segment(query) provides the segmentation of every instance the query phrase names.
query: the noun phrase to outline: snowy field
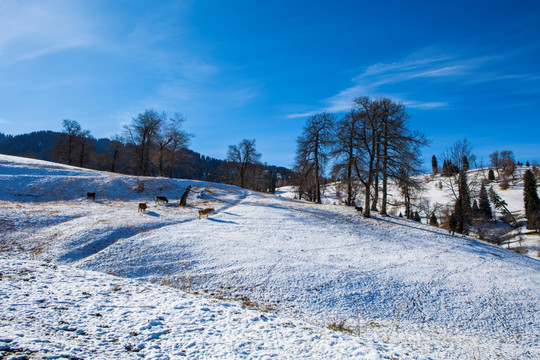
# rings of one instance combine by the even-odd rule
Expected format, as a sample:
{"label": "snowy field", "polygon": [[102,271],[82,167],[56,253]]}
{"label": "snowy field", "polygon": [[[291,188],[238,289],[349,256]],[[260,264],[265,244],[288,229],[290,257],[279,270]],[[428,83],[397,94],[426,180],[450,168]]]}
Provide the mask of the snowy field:
{"label": "snowy field", "polygon": [[[526,229],[526,220],[524,208],[523,191],[524,186],[523,175],[529,168],[522,166],[516,169],[515,178],[509,182],[509,189],[502,189],[499,181],[491,181],[486,184],[486,189],[493,187],[497,193],[506,203],[508,208],[520,225],[515,229],[504,221],[504,217],[501,211],[492,207],[493,214],[497,220],[497,225],[489,228],[487,237],[492,239],[499,238],[502,247],[516,251],[536,259],[540,259],[540,237],[536,232]],[[414,203],[413,210],[418,210],[423,223],[428,224],[430,219],[426,214],[425,209],[435,210],[436,217],[440,219],[443,211],[448,208],[452,212],[457,193],[457,184],[455,178],[443,177],[439,174],[434,176],[430,175],[422,175],[418,177],[422,190],[414,194],[412,201]],[[388,188],[388,213],[392,215],[405,214],[405,208],[401,205],[403,201],[399,188],[390,182]],[[468,175],[470,186],[471,200],[478,200],[481,182],[487,178],[488,170],[487,168],[469,170]],[[323,189],[322,202],[326,204],[344,204],[346,196],[344,188],[339,195],[338,183],[327,184]],[[293,199],[299,197],[294,186],[288,186],[277,189],[276,194],[282,197]],[[361,185],[357,203],[363,206],[363,189]],[[476,229],[472,229],[470,236],[479,239]],[[540,193],[540,183],[538,189]]]}
{"label": "snowy field", "polygon": [[[24,355],[47,358],[237,358],[494,359],[540,359],[540,261],[498,247],[450,235],[446,231],[396,217],[364,219],[353,209],[335,205],[315,205],[281,197],[257,193],[230,186],[193,181],[132,177],[75,168],[46,162],[0,155],[0,356]],[[176,206],[187,185],[192,185],[187,207]],[[198,210],[213,207],[216,212],[199,221]],[[168,204],[155,204],[154,195],[164,195],[170,200]],[[147,213],[137,212],[139,202],[148,202]],[[96,201],[86,199],[86,191],[96,191]]]}

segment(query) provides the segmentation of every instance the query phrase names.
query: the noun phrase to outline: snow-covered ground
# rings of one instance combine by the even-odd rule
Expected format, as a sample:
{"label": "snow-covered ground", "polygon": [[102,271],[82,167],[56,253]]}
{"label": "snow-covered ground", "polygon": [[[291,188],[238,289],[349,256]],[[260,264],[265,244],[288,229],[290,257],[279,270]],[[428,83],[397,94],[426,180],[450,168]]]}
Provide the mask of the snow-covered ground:
{"label": "snow-covered ground", "polygon": [[[463,358],[497,358],[534,359],[540,357],[540,261],[490,245],[449,235],[446,231],[396,217],[365,219],[345,206],[309,204],[282,197],[257,193],[230,186],[193,181],[131,177],[0,155],[0,300],[0,355],[38,352],[39,357],[115,358],[142,356],[150,358],[306,358],[416,358],[420,359]],[[186,208],[177,207],[178,200],[188,185],[193,185]],[[199,221],[198,210],[213,207],[216,212]],[[154,195],[167,195],[170,204],[155,204]],[[146,213],[137,212],[139,201],[150,205]],[[86,191],[96,191],[96,201],[86,200]]]}
{"label": "snow-covered ground", "polygon": [[[540,237],[536,232],[526,229],[526,222],[523,197],[523,175],[529,168],[522,166],[515,170],[515,179],[511,180],[507,189],[502,189],[499,181],[486,182],[486,189],[493,187],[499,196],[506,202],[508,210],[512,213],[520,225],[516,229],[504,221],[504,217],[501,211],[492,207],[493,215],[498,219],[496,225],[482,226],[488,233],[483,237],[490,238],[492,243],[497,239],[501,242],[502,247],[516,251],[536,259],[540,259]],[[443,177],[439,174],[434,176],[430,175],[422,175],[417,178],[423,190],[413,193],[413,210],[419,211],[422,223],[429,224],[429,217],[426,213],[426,208],[431,212],[434,208],[436,216],[440,220],[445,209],[453,210],[455,200],[458,192],[456,178]],[[400,194],[400,189],[390,181],[388,188],[388,213],[392,215],[404,214],[403,200]],[[327,204],[343,204],[347,195],[343,188],[339,194],[339,183],[332,183],[323,187],[322,203]],[[469,170],[468,177],[470,184],[471,200],[478,200],[481,182],[487,179],[488,168],[482,168]],[[288,186],[277,189],[276,194],[282,197],[293,199],[298,197],[295,186]],[[360,186],[356,202],[362,206],[364,201],[363,187]],[[469,236],[478,239],[477,229],[473,228]],[[540,193],[540,183],[538,188]]]}

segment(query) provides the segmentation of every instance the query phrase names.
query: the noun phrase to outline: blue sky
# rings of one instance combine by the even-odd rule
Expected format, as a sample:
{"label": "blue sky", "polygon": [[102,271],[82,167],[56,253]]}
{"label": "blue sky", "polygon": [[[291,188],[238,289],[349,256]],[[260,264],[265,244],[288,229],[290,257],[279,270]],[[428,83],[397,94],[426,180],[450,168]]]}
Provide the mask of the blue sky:
{"label": "blue sky", "polygon": [[485,163],[493,150],[513,150],[518,160],[540,160],[540,2],[536,1],[309,1],[180,1],[50,0],[32,1],[0,0],[0,133],[17,134],[40,130],[60,130],[62,119],[76,120],[96,137],[107,137],[121,133],[123,125],[148,108],[171,113],[180,112],[186,117],[185,130],[194,134],[190,148],[205,155],[224,159],[229,144],[236,144],[244,138],[255,138],[264,163],[292,166],[297,140],[308,115],[321,111],[332,111],[340,115],[349,110],[355,96],[386,96],[403,103],[411,117],[411,129],[422,131],[433,143],[423,153],[428,162],[433,154],[438,156],[456,141],[465,137],[472,141],[474,154]]}

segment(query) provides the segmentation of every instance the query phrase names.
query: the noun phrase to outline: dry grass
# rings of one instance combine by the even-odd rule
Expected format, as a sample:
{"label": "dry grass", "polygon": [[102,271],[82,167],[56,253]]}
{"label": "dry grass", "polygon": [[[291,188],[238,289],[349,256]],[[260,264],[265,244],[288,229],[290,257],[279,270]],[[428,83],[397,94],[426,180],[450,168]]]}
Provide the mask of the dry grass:
{"label": "dry grass", "polygon": [[197,276],[189,273],[185,273],[182,275],[170,275],[159,278],[159,285],[166,286],[181,290],[188,293],[192,293],[193,285],[203,283],[205,279],[204,275],[202,276]]}
{"label": "dry grass", "polygon": [[352,333],[353,331],[351,328],[346,325],[346,320],[344,319],[340,321],[335,321],[327,325],[327,328],[334,331],[338,331],[346,333]]}

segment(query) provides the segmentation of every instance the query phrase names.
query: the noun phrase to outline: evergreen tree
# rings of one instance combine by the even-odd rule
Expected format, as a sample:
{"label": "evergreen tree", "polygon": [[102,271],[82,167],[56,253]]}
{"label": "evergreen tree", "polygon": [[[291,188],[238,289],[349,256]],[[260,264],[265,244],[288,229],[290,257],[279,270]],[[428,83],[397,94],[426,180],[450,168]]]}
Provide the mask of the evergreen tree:
{"label": "evergreen tree", "polygon": [[491,220],[493,216],[491,207],[486,189],[484,183],[482,183],[479,196],[479,208],[480,216],[485,220]]}
{"label": "evergreen tree", "polygon": [[489,197],[491,202],[495,208],[501,211],[507,220],[509,222],[513,222],[515,227],[516,225],[517,227],[517,221],[513,215],[511,213],[507,207],[507,203],[499,196],[493,188],[494,187],[490,187],[489,192]]}
{"label": "evergreen tree", "polygon": [[457,218],[455,213],[452,213],[449,219],[449,225],[450,229],[452,232],[453,233],[457,231]]}
{"label": "evergreen tree", "polygon": [[527,170],[524,176],[524,201],[525,209],[527,220],[527,229],[534,230],[540,232],[540,200],[537,191],[536,184],[536,180],[534,175],[531,170]]}
{"label": "evergreen tree", "polygon": [[525,166],[530,167],[530,164],[528,160],[525,165]]}
{"label": "evergreen tree", "polygon": [[466,156],[463,156],[462,161],[462,170],[464,171],[468,171],[470,169],[470,165],[468,160]]}
{"label": "evergreen tree", "polygon": [[464,233],[468,226],[470,222],[471,214],[471,209],[470,194],[467,179],[467,174],[463,169],[459,174],[458,198],[456,201],[455,205],[456,227],[455,231],[459,233]]}
{"label": "evergreen tree", "polygon": [[454,231],[460,233],[464,233],[465,227],[465,218],[463,208],[463,200],[459,197],[456,201],[453,215],[454,219],[454,227],[451,226],[452,231]]}
{"label": "evergreen tree", "polygon": [[479,209],[478,204],[476,199],[474,199],[473,202],[471,210],[472,215],[475,219],[477,217],[479,213]]}
{"label": "evergreen tree", "polygon": [[432,171],[433,175],[436,175],[438,171],[438,166],[437,159],[434,154],[432,157]]}
{"label": "evergreen tree", "polygon": [[488,180],[490,181],[494,181],[495,179],[495,177],[493,169],[490,168],[488,174]]}
{"label": "evergreen tree", "polygon": [[433,226],[438,226],[438,220],[435,214],[436,213],[432,213],[430,219],[429,224]]}
{"label": "evergreen tree", "polygon": [[419,211],[415,211],[413,216],[413,220],[419,222],[421,222],[421,218],[418,212]]}
{"label": "evergreen tree", "polygon": [[444,160],[443,163],[442,172],[442,176],[448,177],[453,176],[459,173],[459,170],[457,166],[449,160]]}

